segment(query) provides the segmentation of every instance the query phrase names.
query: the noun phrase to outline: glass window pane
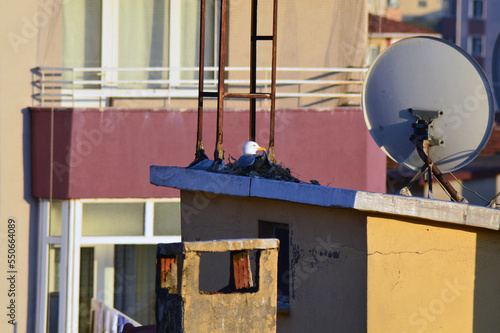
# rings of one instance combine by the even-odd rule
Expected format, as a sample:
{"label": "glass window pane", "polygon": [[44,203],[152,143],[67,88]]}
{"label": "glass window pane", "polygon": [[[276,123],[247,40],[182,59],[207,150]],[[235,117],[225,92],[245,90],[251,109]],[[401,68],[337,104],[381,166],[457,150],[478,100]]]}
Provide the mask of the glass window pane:
{"label": "glass window pane", "polygon": [[91,324],[91,299],[93,298],[94,290],[94,248],[81,248],[80,253],[80,278],[79,313],[79,332],[90,332]]}
{"label": "glass window pane", "polygon": [[477,56],[481,56],[482,54],[482,38],[480,37],[473,37],[472,40],[472,55]]}
{"label": "glass window pane", "polygon": [[47,332],[51,333],[55,333],[59,332],[58,328],[59,310],[59,295],[60,267],[61,259],[60,261],[61,250],[59,245],[49,245],[48,258],[48,283],[47,287],[48,291],[47,300]]}
{"label": "glass window pane", "polygon": [[[121,0],[119,4],[118,58],[118,66],[122,68],[131,67],[168,67],[169,22],[169,0],[145,0],[141,1],[131,0]],[[166,72],[126,71],[120,71],[119,76],[120,80],[158,80],[167,78]],[[135,87],[139,88],[145,86],[140,84],[131,84],[123,87],[131,88]],[[160,88],[159,84],[149,88]]]}
{"label": "glass window pane", "polygon": [[[63,5],[63,67],[67,67],[71,68],[78,67],[101,67],[101,16],[102,0],[74,0],[72,1],[65,1]],[[74,80],[99,80],[100,78],[96,72],[80,72],[75,74]],[[63,72],[64,80],[73,80],[72,72]]]}
{"label": "glass window pane", "polygon": [[82,236],[138,236],[144,234],[144,203],[88,203],[83,204],[82,223]]}
{"label": "glass window pane", "polygon": [[54,236],[59,237],[61,236],[62,218],[62,202],[60,201],[52,201],[50,205],[50,210],[49,231],[49,236]]}
{"label": "glass window pane", "polygon": [[156,267],[155,263],[156,259],[156,245],[116,245],[114,251],[115,255],[114,284],[114,308],[122,312],[136,321],[144,325],[155,324],[155,289]]}
{"label": "glass window pane", "polygon": [[483,4],[482,0],[474,0],[473,3],[473,18],[482,18],[483,14]]}
{"label": "glass window pane", "polygon": [[155,236],[174,235],[181,235],[181,225],[180,206],[180,202],[166,202],[162,203],[154,203],[154,230],[153,232]]}

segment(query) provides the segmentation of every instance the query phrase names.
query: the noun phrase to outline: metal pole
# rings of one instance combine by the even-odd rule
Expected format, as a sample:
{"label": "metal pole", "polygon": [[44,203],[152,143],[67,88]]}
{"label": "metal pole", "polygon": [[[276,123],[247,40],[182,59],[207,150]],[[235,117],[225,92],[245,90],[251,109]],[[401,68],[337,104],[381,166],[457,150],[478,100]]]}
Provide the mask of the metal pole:
{"label": "metal pole", "polygon": [[273,11],[273,28],[272,51],[272,66],[271,89],[271,99],[270,122],[270,134],[269,141],[268,158],[271,163],[275,164],[276,162],[274,146],[274,140],[275,118],[276,78],[276,64],[277,42],[277,18],[278,4],[278,0],[274,0]]}
{"label": "metal pole", "polygon": [[[462,47],[462,14],[463,10],[462,9],[462,0],[456,0],[456,29],[455,44],[460,47]],[[451,6],[451,1],[450,4]]]}
{"label": "metal pole", "polygon": [[[250,62],[250,94],[256,93],[256,73],[257,51],[257,6],[258,0],[252,0],[251,17],[251,42],[250,49],[251,53]],[[256,137],[256,99],[250,97],[250,103],[249,136],[251,141],[255,141]]]}
{"label": "metal pole", "polygon": [[198,99],[198,116],[197,143],[196,150],[197,154],[197,158],[200,151],[204,150],[202,139],[203,125],[203,98],[204,76],[204,68],[205,34],[205,6],[206,0],[201,0],[200,29],[199,59],[199,76]]}
{"label": "metal pole", "polygon": [[218,90],[217,113],[217,119],[216,148],[214,153],[214,157],[216,161],[220,161],[224,159],[223,148],[223,135],[222,131],[223,127],[223,114],[224,92],[225,63],[226,51],[226,31],[227,9],[227,0],[222,0],[221,9],[220,34],[219,49],[219,67]]}

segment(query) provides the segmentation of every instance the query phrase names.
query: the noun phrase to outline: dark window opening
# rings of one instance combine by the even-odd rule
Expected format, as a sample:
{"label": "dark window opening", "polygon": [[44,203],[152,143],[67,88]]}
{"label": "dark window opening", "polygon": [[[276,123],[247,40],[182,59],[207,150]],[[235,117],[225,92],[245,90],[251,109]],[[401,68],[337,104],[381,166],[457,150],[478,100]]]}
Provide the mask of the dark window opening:
{"label": "dark window opening", "polygon": [[481,0],[474,0],[472,3],[472,18],[483,18],[483,1]]}
{"label": "dark window opening", "polygon": [[289,250],[289,226],[288,224],[259,221],[259,238],[277,238],[280,242],[280,247],[278,257],[278,308],[285,308],[289,307],[290,289],[290,273]]}
{"label": "dark window opening", "polygon": [[259,279],[258,270],[258,263],[260,259],[260,250],[244,250],[243,251],[221,252],[200,252],[200,259],[199,291],[203,294],[226,293],[234,293],[257,292]]}

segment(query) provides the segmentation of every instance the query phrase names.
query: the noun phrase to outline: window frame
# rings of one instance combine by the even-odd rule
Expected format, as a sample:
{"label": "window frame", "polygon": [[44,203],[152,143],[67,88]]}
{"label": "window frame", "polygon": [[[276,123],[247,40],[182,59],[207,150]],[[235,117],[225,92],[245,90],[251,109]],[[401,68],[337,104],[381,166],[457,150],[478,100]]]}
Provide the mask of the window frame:
{"label": "window frame", "polygon": [[[486,9],[486,1],[484,0],[472,0],[470,1],[469,2],[469,8],[468,14],[469,12],[468,18],[471,19],[483,19],[487,16],[485,15]],[[480,15],[479,15],[475,13],[476,8],[475,4],[480,2],[481,6],[481,11]]]}
{"label": "window frame", "polygon": [[[80,199],[62,200],[61,217],[62,221],[61,230],[61,236],[50,236],[49,232],[51,208],[50,210],[51,199],[41,199],[39,203],[39,221],[40,225],[39,240],[39,255],[37,309],[37,332],[46,332],[47,326],[47,314],[49,259],[49,246],[55,244],[61,247],[59,283],[60,288],[59,305],[58,331],[72,332],[74,327],[78,327],[79,317],[80,251],[82,247],[88,247],[94,245],[107,245],[126,244],[139,245],[181,242],[181,235],[161,236],[154,236],[154,204],[158,202],[176,202],[180,204],[180,198],[151,198],[147,199]],[[85,203],[145,203],[144,220],[144,234],[140,236],[82,236],[83,207]]]}
{"label": "window frame", "polygon": [[418,8],[427,8],[428,2],[427,4],[427,0],[419,0],[417,4]]}
{"label": "window frame", "polygon": [[[468,37],[468,51],[471,56],[476,57],[484,57],[485,55],[485,36],[483,35],[472,35]],[[477,39],[478,40],[480,41],[481,45],[480,44],[481,49],[479,54],[475,53],[475,47],[474,43]]]}
{"label": "window frame", "polygon": [[441,11],[443,17],[454,18],[456,17],[457,13],[457,6],[456,1],[452,0],[444,0],[443,3],[443,5]]}
{"label": "window frame", "polygon": [[[92,68],[91,72],[96,72],[100,79],[101,83],[99,88],[65,88],[61,89],[61,93],[65,95],[74,95],[76,91],[80,96],[94,96],[96,91],[101,91],[106,90],[107,93],[117,91],[117,96],[124,97],[141,97],[146,90],[150,96],[157,89],[149,88],[145,83],[144,88],[118,88],[115,82],[119,80],[118,74],[119,52],[118,38],[116,38],[119,32],[119,0],[102,0],[101,23],[101,68]],[[169,0],[170,5],[169,9],[169,39],[168,52],[169,54],[167,67],[158,67],[168,70],[169,81],[167,90],[179,88],[198,88],[198,82],[186,84],[182,82],[181,77],[182,68],[181,65],[182,54],[181,39],[181,29],[177,29],[180,23],[181,13],[181,4],[183,0]],[[220,10],[221,0],[213,0],[214,18],[213,55],[214,63],[213,68],[215,74],[218,63],[218,58],[219,50],[218,43],[220,27],[218,23],[220,20]],[[63,107],[105,107],[108,101],[101,98],[97,99],[89,98],[89,100],[75,104],[74,101],[64,101],[61,103]],[[183,70],[193,70],[194,74],[198,70],[197,66]],[[211,86],[216,87],[215,79]],[[78,68],[78,70],[85,70],[85,68]],[[205,70],[210,69],[207,66]],[[197,18],[199,21],[199,14]]]}

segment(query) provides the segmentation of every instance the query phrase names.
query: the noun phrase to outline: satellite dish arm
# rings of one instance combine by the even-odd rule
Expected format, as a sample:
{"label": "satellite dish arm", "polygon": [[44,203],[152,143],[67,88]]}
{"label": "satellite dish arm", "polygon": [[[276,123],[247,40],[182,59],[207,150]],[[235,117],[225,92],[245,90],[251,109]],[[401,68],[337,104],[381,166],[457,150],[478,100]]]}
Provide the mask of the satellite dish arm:
{"label": "satellite dish arm", "polygon": [[[424,148],[424,144],[423,140],[417,140],[416,143],[417,152],[427,166],[431,168],[432,173],[454,200],[458,202],[467,203],[467,200],[455,190],[451,184],[447,181],[442,173],[437,166],[436,166],[425,152]],[[431,181],[433,180],[428,180]]]}

